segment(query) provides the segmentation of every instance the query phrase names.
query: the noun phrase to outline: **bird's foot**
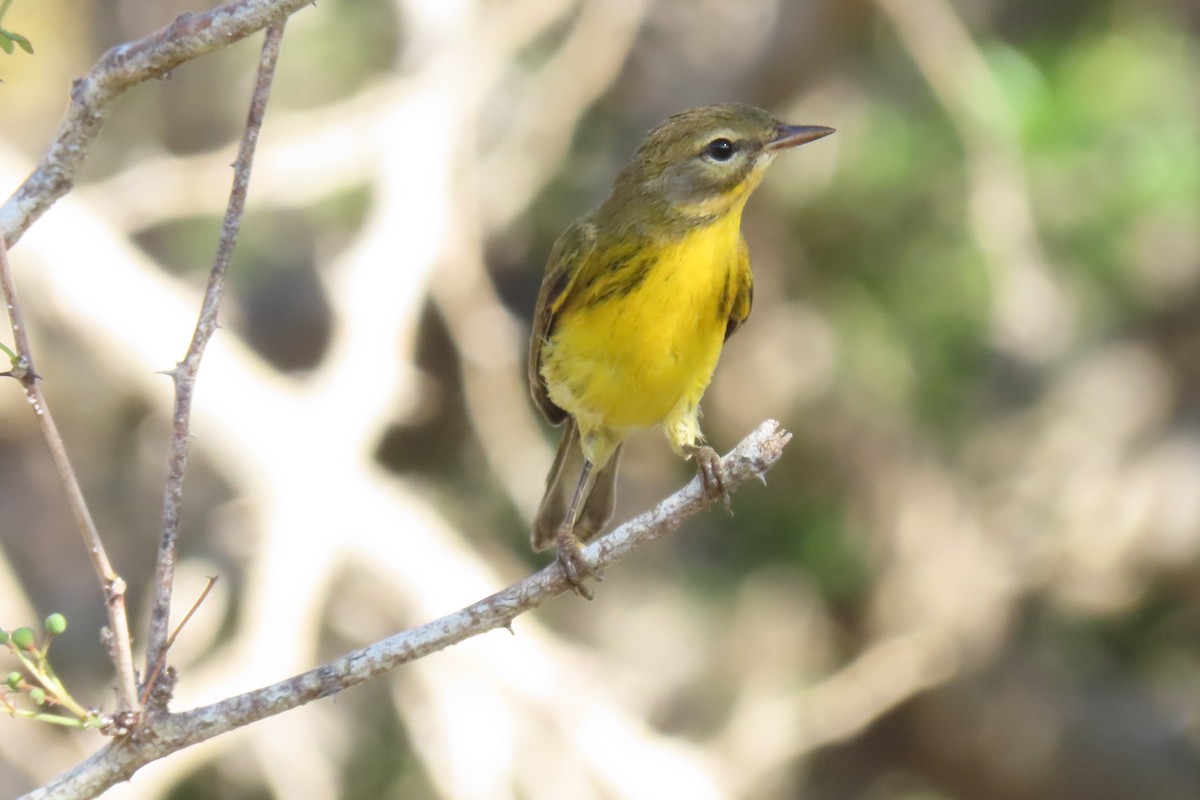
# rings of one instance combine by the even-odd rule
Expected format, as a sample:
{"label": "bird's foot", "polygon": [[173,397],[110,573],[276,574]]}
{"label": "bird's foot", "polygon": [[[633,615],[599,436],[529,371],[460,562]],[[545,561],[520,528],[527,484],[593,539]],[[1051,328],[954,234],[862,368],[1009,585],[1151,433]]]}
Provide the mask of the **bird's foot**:
{"label": "bird's foot", "polygon": [[603,581],[603,573],[589,564],[583,554],[580,541],[570,528],[564,528],[557,533],[557,560],[575,592],[585,599],[592,600],[595,594],[583,583],[589,577],[597,581]]}
{"label": "bird's foot", "polygon": [[695,460],[697,467],[697,472],[706,495],[713,499],[720,499],[728,513],[732,514],[731,496],[725,484],[725,474],[720,455],[709,445],[691,445],[684,449],[685,455]]}

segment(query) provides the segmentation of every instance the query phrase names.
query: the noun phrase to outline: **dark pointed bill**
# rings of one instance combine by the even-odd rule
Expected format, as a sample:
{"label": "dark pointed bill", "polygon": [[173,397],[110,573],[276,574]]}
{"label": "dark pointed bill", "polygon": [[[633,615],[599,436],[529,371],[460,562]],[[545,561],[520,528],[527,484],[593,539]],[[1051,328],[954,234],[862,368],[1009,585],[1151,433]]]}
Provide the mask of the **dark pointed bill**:
{"label": "dark pointed bill", "polygon": [[818,139],[834,133],[835,129],[829,127],[804,125],[797,126],[782,124],[776,130],[775,137],[765,145],[765,149],[769,151],[779,150],[798,146]]}

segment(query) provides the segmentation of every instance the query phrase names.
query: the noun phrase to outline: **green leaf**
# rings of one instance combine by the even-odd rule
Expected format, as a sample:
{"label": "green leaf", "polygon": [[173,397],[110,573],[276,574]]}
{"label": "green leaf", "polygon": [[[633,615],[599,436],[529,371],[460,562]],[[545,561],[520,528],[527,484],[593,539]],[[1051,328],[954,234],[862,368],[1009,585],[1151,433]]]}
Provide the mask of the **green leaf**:
{"label": "green leaf", "polygon": [[14,42],[10,37],[7,31],[0,30],[0,49],[3,49],[5,53],[11,55],[14,51]]}
{"label": "green leaf", "polygon": [[6,36],[15,43],[28,54],[33,54],[33,49],[32,45],[27,38],[19,34],[14,33],[10,31],[5,31]]}

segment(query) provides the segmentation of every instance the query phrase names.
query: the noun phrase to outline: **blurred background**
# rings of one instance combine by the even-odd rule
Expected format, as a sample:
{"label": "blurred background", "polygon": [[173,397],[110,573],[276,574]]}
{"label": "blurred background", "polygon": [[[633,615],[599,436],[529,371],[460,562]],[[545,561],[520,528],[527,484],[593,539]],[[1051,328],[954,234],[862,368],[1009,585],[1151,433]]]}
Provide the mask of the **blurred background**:
{"label": "blurred background", "polygon": [[[684,107],[731,99],[762,106],[788,122],[835,126],[838,134],[779,158],[744,214],[757,281],[754,314],[728,346],[704,404],[706,434],[722,452],[768,417],[796,434],[767,483],[737,493],[732,517],[711,511],[609,572],[593,604],[567,595],[495,631],[343,694],[177,754],[109,793],[120,798],[808,798],[814,800],[1169,800],[1200,797],[1200,11],[1188,0],[454,0],[323,0],[290,20],[219,330],[199,376],[176,605],[186,611],[210,574],[221,578],[172,651],[180,710],[263,685],[481,598],[548,562],[528,550],[528,528],[556,440],[534,412],[523,383],[526,336],[543,266],[556,234],[599,202],[647,128]],[[115,563],[129,583],[135,638],[145,629],[172,397],[166,370],[184,355],[214,250],[261,37],[255,37],[133,89],[113,107],[76,191],[55,205],[11,251],[45,389]],[[0,381],[0,625],[10,629],[61,610],[72,626],[54,645],[55,665],[83,703],[112,708],[111,668],[99,644],[102,598],[19,385]],[[36,55],[0,56],[0,178],[12,193],[54,136],[70,87],[109,47],[144,36],[204,2],[15,2],[3,24],[32,40]],[[0,784],[6,797],[37,786],[99,747],[102,737],[0,718]],[[647,509],[692,475],[655,433],[626,449],[617,520]]]}

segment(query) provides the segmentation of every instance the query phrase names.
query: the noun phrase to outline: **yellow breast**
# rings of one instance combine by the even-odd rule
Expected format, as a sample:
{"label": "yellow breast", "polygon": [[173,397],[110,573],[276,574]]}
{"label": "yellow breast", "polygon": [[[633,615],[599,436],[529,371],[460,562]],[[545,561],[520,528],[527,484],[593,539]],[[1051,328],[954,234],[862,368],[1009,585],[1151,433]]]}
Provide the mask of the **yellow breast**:
{"label": "yellow breast", "polygon": [[648,246],[642,273],[635,285],[625,291],[609,291],[601,298],[564,308],[543,351],[542,370],[552,401],[577,419],[582,433],[599,432],[619,440],[632,431],[661,424],[679,407],[696,406],[711,377],[721,351],[730,310],[739,280],[739,214],[732,214],[670,243]]}

